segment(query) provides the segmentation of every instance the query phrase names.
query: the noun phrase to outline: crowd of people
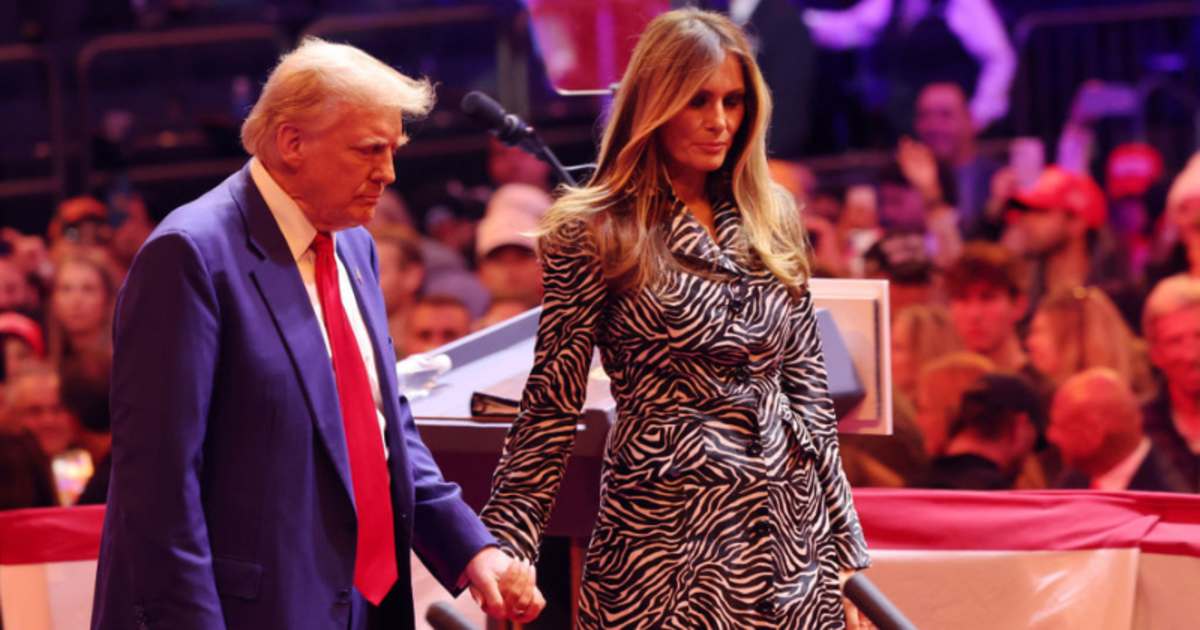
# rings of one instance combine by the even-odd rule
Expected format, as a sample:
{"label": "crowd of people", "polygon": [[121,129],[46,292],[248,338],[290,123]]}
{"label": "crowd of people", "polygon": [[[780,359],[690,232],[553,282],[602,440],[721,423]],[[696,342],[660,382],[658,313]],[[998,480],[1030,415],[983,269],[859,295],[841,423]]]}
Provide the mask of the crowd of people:
{"label": "crowd of people", "polygon": [[[801,161],[772,161],[772,178],[797,198],[818,276],[884,278],[890,281],[895,436],[842,436],[843,463],[853,485],[989,489],[1073,487],[1200,492],[1200,157],[1175,174],[1167,172],[1153,147],[1130,142],[1098,160],[1097,178],[1061,144],[1057,163],[1032,171],[979,146],[981,96],[956,81],[934,80],[922,86],[910,104],[912,137],[900,138],[892,162],[861,183],[834,188]],[[108,394],[112,317],[123,277],[154,222],[136,191],[71,198],[57,205],[46,234],[23,234],[5,227],[0,241],[0,509],[104,502],[109,455]],[[524,151],[490,142],[487,187],[446,187],[448,193],[419,207],[400,190],[387,191],[372,222],[390,331],[398,357],[426,352],[541,304],[542,274],[533,234],[555,195],[549,167]],[[1007,148],[1014,155],[1029,149],[1019,138]],[[1067,130],[1078,140],[1077,120]]]}

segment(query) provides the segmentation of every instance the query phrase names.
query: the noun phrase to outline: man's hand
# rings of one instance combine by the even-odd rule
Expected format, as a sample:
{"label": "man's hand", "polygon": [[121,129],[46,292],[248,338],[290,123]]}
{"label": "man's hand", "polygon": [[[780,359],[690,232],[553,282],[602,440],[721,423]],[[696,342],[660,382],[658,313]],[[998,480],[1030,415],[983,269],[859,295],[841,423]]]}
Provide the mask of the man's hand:
{"label": "man's hand", "polygon": [[928,206],[927,210],[944,203],[943,194],[938,177],[938,166],[931,149],[925,145],[908,137],[901,137],[896,156],[897,162],[904,176],[909,182],[922,196]]}
{"label": "man's hand", "polygon": [[537,617],[545,605],[545,600],[536,586],[536,575],[532,565],[523,561],[515,561],[498,548],[489,547],[482,550],[470,561],[465,572],[473,599],[490,617],[526,623]]}

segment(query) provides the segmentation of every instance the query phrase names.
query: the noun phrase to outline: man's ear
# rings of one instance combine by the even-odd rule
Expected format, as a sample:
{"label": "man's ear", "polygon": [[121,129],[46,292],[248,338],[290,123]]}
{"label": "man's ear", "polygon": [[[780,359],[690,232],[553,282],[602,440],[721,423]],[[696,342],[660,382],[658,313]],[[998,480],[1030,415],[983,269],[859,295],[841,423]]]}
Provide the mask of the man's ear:
{"label": "man's ear", "polygon": [[275,144],[277,153],[282,163],[292,170],[298,170],[303,162],[306,148],[304,135],[298,127],[289,123],[284,123],[277,127],[275,135]]}

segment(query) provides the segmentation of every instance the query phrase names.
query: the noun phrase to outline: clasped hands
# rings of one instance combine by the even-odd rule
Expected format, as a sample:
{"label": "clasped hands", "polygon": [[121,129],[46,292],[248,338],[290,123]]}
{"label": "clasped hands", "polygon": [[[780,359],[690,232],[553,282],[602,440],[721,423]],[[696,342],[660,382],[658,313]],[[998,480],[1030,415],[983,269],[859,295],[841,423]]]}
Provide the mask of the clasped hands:
{"label": "clasped hands", "polygon": [[472,597],[488,616],[499,619],[505,619],[522,623],[528,623],[537,617],[545,606],[545,600],[536,585],[536,571],[532,564],[523,560],[515,560],[499,548],[487,547],[479,552],[468,564],[465,574]]}

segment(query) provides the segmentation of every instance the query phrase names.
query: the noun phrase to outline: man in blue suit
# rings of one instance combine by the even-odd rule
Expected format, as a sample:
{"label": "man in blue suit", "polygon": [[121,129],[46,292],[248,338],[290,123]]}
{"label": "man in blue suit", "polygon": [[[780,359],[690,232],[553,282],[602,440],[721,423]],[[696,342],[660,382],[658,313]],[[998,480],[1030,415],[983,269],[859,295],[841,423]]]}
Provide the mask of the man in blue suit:
{"label": "man in blue suit", "polygon": [[452,592],[467,586],[489,614],[520,620],[535,617],[542,604],[529,566],[506,557],[461,497],[458,487],[443,480],[398,391],[373,242],[364,229],[383,190],[394,180],[393,153],[404,143],[403,118],[427,113],[433,100],[430,84],[406,77],[355,48],[310,39],[282,59],[242,128],[243,143],[253,157],[247,166],[199,199],[174,211],[154,232],[134,261],[117,305],[112,393],[113,465],[92,620],[93,629],[336,629],[411,628],[414,623],[409,561],[411,548]]}

